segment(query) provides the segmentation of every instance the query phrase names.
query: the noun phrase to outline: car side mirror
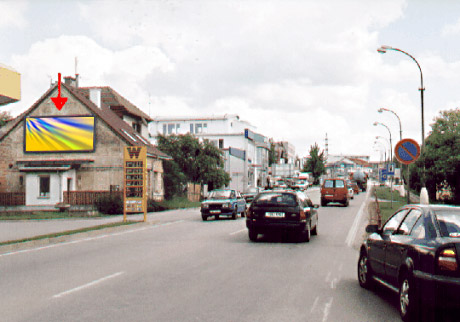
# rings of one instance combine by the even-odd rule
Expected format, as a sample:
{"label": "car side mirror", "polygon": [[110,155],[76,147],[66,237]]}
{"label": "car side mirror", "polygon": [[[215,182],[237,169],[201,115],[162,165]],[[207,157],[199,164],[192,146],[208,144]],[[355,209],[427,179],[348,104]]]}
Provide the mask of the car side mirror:
{"label": "car side mirror", "polygon": [[379,232],[379,226],[377,225],[368,225],[366,228],[366,233],[375,233]]}

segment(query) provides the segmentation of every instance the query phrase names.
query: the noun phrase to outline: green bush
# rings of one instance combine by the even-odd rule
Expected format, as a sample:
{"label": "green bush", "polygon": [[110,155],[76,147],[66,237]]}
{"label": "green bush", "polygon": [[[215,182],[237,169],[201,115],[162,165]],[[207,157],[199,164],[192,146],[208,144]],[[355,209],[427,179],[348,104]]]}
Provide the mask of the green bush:
{"label": "green bush", "polygon": [[105,196],[101,197],[95,202],[95,206],[98,211],[103,214],[110,215],[123,214],[123,199],[115,196],[113,195],[108,195],[110,196]]}
{"label": "green bush", "polygon": [[155,212],[167,210],[170,208],[165,207],[162,203],[154,201],[153,199],[148,199],[147,204],[147,212]]}

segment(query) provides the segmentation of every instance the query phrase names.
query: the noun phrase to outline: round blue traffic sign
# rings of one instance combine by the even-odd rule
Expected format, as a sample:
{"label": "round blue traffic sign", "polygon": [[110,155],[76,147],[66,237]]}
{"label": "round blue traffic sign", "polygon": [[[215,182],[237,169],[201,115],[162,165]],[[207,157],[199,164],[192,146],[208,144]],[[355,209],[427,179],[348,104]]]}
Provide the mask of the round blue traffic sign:
{"label": "round blue traffic sign", "polygon": [[395,149],[395,156],[398,160],[399,161],[404,164],[410,164],[414,162],[419,158],[420,154],[420,147],[416,141],[412,139],[403,139],[396,144]]}

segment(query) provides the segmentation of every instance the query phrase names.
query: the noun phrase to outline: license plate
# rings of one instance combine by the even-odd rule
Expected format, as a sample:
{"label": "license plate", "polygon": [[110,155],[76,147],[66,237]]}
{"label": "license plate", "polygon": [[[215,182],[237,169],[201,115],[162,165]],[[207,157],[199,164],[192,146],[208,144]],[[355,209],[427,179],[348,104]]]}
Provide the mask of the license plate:
{"label": "license plate", "polygon": [[274,218],[283,218],[285,217],[285,213],[279,212],[266,212],[265,216],[267,217]]}
{"label": "license plate", "polygon": [[210,213],[217,214],[222,212],[219,210],[210,210]]}

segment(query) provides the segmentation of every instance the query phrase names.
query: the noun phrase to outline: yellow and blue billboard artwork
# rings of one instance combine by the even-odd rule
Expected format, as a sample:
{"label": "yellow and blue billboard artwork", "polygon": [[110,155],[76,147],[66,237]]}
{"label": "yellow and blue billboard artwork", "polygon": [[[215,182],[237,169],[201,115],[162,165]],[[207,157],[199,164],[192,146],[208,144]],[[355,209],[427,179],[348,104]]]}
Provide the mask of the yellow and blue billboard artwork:
{"label": "yellow and blue billboard artwork", "polygon": [[95,116],[66,116],[64,117],[26,117],[25,122],[25,152],[86,152],[94,151],[94,140]]}

